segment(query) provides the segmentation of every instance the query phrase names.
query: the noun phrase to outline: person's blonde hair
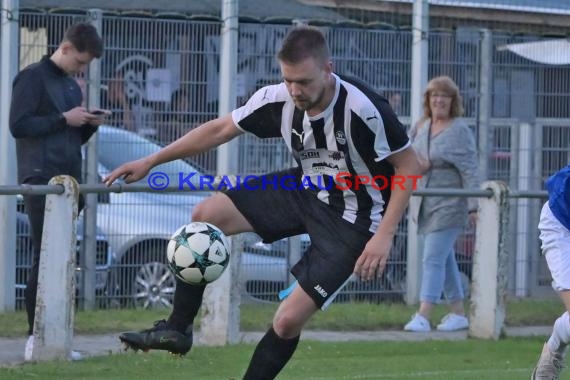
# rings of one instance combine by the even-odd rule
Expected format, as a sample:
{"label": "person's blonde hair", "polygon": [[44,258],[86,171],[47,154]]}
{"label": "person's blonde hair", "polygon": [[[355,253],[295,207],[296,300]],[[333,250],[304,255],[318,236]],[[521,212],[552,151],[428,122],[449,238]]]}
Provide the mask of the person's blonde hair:
{"label": "person's blonde hair", "polygon": [[429,81],[423,96],[423,119],[431,119],[432,115],[429,103],[430,95],[437,92],[444,93],[452,97],[452,101],[450,111],[450,117],[453,118],[463,116],[464,110],[462,103],[462,98],[459,92],[458,86],[456,84],[449,76],[438,76]]}

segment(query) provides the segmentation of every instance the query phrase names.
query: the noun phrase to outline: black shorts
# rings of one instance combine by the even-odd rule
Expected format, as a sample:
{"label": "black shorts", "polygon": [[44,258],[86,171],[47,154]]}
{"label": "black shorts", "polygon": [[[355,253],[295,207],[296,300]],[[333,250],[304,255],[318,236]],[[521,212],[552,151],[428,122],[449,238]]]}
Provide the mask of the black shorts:
{"label": "black shorts", "polygon": [[372,236],[371,232],[342,219],[340,211],[334,210],[316,197],[316,193],[300,188],[300,169],[294,168],[287,170],[268,174],[261,177],[250,178],[246,187],[230,189],[226,193],[235,205],[265,242],[269,243],[287,237],[307,233],[311,240],[311,246],[298,263],[294,265],[291,271],[305,292],[310,295],[319,308],[327,307],[351,276],[357,259]]}

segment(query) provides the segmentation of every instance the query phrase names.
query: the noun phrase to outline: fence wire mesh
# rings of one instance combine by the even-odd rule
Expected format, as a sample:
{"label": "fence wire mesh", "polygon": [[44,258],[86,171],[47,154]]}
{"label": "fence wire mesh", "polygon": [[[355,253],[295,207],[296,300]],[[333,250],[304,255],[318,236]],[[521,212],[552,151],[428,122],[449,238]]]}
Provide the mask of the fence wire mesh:
{"label": "fence wire mesh", "polygon": [[[109,123],[110,133],[121,132],[126,141],[120,147],[113,138],[100,138],[99,170],[101,175],[125,161],[135,159],[168,143],[205,121],[217,116],[219,91],[220,21],[214,21],[104,14],[102,32],[106,50],[101,62],[101,106],[114,111]],[[545,40],[540,34],[549,28],[527,28],[524,36],[501,30],[504,25],[491,21],[484,26],[492,29],[492,70],[490,144],[487,156],[489,179],[505,180],[513,189],[538,190],[547,176],[570,161],[570,67],[539,64],[498,48],[511,43]],[[97,247],[98,295],[101,305],[168,306],[171,300],[172,282],[159,283],[164,273],[164,248],[170,233],[189,220],[191,207],[199,200],[198,196],[182,198],[173,195],[154,197],[115,194],[100,200],[98,220],[102,243]],[[391,9],[381,11],[334,9],[360,22],[321,26],[329,40],[336,71],[362,78],[387,97],[404,123],[409,125],[411,76],[411,57],[410,2],[392,2]],[[482,32],[462,18],[446,18],[435,11],[429,39],[430,52],[428,66],[429,77],[446,73],[458,83],[465,103],[466,119],[477,134],[479,125]],[[274,55],[290,25],[263,23],[240,23],[239,34],[237,88],[237,104],[241,104],[255,91],[266,84],[280,82],[280,71]],[[249,256],[244,280],[247,297],[275,300],[275,293],[288,283],[287,241],[268,247],[247,238],[243,249]],[[56,48],[66,28],[74,22],[89,19],[89,14],[23,11],[21,15],[20,67],[31,64]],[[526,234],[522,239],[513,238],[511,252],[516,252],[524,240],[529,242],[526,256],[513,256],[509,287],[510,293],[530,295],[542,293],[548,284],[545,268],[538,255],[538,244],[535,232],[536,220],[529,220],[523,232],[513,228],[513,235]],[[385,276],[373,284],[356,283],[346,290],[341,300],[400,300],[405,290],[406,247],[407,224],[402,220],[394,245],[390,268]],[[259,174],[291,165],[289,153],[281,140],[262,140],[247,135],[240,137],[238,174]],[[20,306],[30,254],[28,227],[21,207],[18,216],[17,298]],[[209,152],[179,163],[172,172],[192,170],[206,174],[216,174],[216,152]],[[473,230],[466,230],[457,243],[456,250],[468,289],[473,248]],[[533,274],[526,285],[516,281],[521,260]],[[87,87],[91,85],[85,77],[77,79]],[[523,168],[519,163],[525,160],[533,165]],[[539,201],[532,201],[532,208],[537,209]],[[309,242],[302,240],[303,250]]]}

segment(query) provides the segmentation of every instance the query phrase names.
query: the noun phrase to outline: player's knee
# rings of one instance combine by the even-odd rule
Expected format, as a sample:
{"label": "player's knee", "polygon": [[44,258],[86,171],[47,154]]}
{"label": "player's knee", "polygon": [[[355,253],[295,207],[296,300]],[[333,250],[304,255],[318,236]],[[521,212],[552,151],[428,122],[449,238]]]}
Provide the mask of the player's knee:
{"label": "player's knee", "polygon": [[275,316],[273,323],[274,330],[279,337],[286,339],[290,339],[298,336],[302,327],[300,321],[291,314],[287,313],[282,313]]}
{"label": "player's knee", "polygon": [[212,211],[212,207],[208,204],[210,203],[207,199],[193,206],[192,211],[191,220],[197,222],[208,222],[213,223],[212,218],[213,214]]}

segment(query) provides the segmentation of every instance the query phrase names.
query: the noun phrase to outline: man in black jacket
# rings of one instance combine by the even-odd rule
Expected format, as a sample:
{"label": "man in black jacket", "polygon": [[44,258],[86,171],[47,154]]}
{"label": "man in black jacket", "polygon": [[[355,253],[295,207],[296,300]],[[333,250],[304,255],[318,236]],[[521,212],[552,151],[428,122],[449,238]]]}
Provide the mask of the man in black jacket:
{"label": "man in black jacket", "polygon": [[[44,56],[40,61],[25,68],[17,75],[14,81],[9,124],[11,133],[16,140],[19,183],[36,185],[45,184],[55,175],[70,175],[80,182],[82,162],[81,147],[95,132],[97,128],[104,120],[101,115],[96,115],[82,106],[82,95],[80,87],[72,76],[85,70],[88,64],[95,58],[101,57],[103,50],[102,40],[93,26],[84,22],[72,26],[66,31],[63,39],[57,50],[50,56]],[[25,301],[28,319],[28,333],[30,337],[26,345],[25,358],[30,361],[33,344],[33,328],[35,313],[37,284],[45,205],[45,196],[29,195],[24,197],[24,203],[30,222],[33,247],[33,262],[25,292]],[[83,203],[80,198],[80,210]]]}

